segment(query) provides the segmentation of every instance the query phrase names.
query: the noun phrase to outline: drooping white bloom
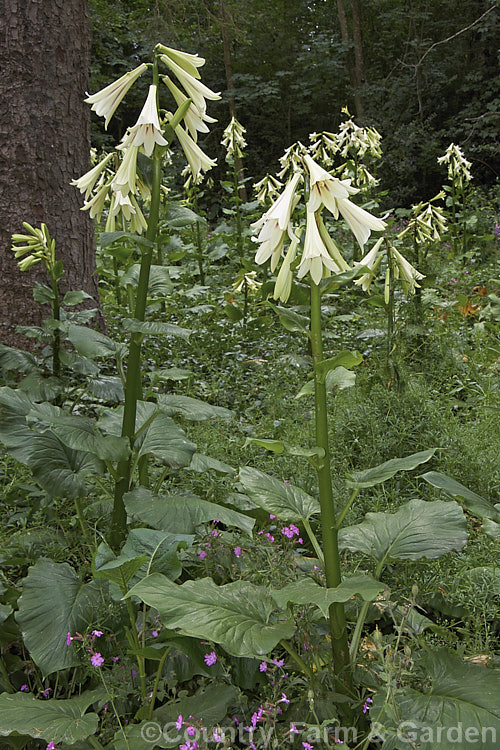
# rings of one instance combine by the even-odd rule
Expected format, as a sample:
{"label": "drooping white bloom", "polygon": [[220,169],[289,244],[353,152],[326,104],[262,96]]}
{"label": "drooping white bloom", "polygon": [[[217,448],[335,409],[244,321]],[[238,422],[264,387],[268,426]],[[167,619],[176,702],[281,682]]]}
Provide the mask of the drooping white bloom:
{"label": "drooping white bloom", "polygon": [[216,161],[209,158],[182,127],[179,124],[175,129],[175,133],[177,137],[191,168],[195,180],[197,180],[201,172],[207,171],[216,165]]}
{"label": "drooping white bloom", "polygon": [[367,267],[371,270],[364,274],[354,281],[354,284],[362,287],[363,291],[368,292],[382,260],[383,254],[380,250],[384,238],[382,236],[375,244],[371,250],[359,261],[354,264],[356,266],[363,266]]}
{"label": "drooping white bloom", "polygon": [[230,122],[224,131],[221,143],[227,150],[227,155],[233,157],[240,157],[243,155],[243,151],[247,144],[243,135],[246,131],[239,121],[233,116]]}
{"label": "drooping white bloom", "polygon": [[128,72],[124,75],[103,89],[96,93],[87,97],[84,102],[92,104],[92,109],[97,115],[105,117],[105,129],[107,129],[108,124],[115,111],[123,98],[133,84],[142,74],[147,69],[147,65],[143,63],[133,70]]}
{"label": "drooping white bloom", "polygon": [[391,255],[394,262],[394,276],[401,281],[401,284],[405,295],[411,294],[415,292],[415,287],[421,286],[416,282],[426,277],[416,270],[399,252],[393,247],[391,247]]}
{"label": "drooping white bloom", "polygon": [[302,278],[309,272],[314,283],[318,285],[324,276],[329,276],[331,272],[338,274],[342,270],[331,257],[326,247],[320,234],[315,213],[307,210],[306,231],[304,242],[304,247],[300,264],[298,268],[297,277]]}
{"label": "drooping white bloom", "polygon": [[128,147],[129,144],[138,147],[142,147],[147,156],[151,156],[154,149],[155,143],[161,146],[165,146],[169,143],[163,138],[158,116],[157,101],[157,86],[150,84],[148,95],[142,110],[136,123],[128,132],[122,141],[120,148]]}
{"label": "drooping white bloom", "polygon": [[[158,44],[155,49],[164,56],[175,63],[196,79],[201,77],[197,69],[205,64],[205,59],[198,56],[198,54],[192,54],[167,47],[161,44]],[[169,64],[165,61],[166,64]]]}
{"label": "drooping white bloom", "polygon": [[99,188],[99,189],[89,201],[85,202],[81,210],[89,210],[91,219],[96,217],[98,222],[99,222],[111,185],[111,180],[104,185]]}
{"label": "drooping white bloom", "polygon": [[353,203],[347,199],[339,199],[337,203],[339,211],[356,237],[361,248],[362,248],[368,239],[372,231],[383,231],[386,227],[385,222],[373,216],[365,210]]}
{"label": "drooping white bloom", "polygon": [[75,180],[72,180],[70,184],[75,186],[79,189],[81,193],[85,193],[85,200],[88,200],[91,193],[109,161],[113,158],[114,154],[110,153],[95,166],[81,177]]}
{"label": "drooping white bloom", "polygon": [[299,182],[302,178],[300,172],[296,172],[281,195],[262,217],[256,222],[251,225],[254,230],[258,235],[255,241],[261,244],[256,254],[255,263],[262,264],[271,257],[271,271],[275,269],[279,259],[284,238],[286,232],[292,230],[289,226],[292,212],[299,198],[295,193]]}
{"label": "drooping white bloom", "polygon": [[120,166],[112,182],[112,187],[115,192],[119,192],[125,196],[130,192],[134,193],[136,186],[136,171],[138,147],[134,145],[130,145],[125,152]]}
{"label": "drooping white bloom", "polygon": [[338,200],[348,198],[349,194],[358,193],[357,189],[350,187],[350,181],[341,181],[334,177],[319,165],[307,154],[303,158],[309,175],[310,187],[308,206],[308,211],[316,212],[323,204],[333,214],[334,218],[338,218]]}
{"label": "drooping white bloom", "polygon": [[279,299],[285,303],[288,299],[290,295],[293,277],[291,265],[295,259],[299,242],[298,238],[292,241],[281,266],[276,281],[273,296],[275,300]]}
{"label": "drooping white bloom", "polygon": [[219,93],[214,92],[206,86],[199,80],[199,74],[195,77],[177,64],[172,58],[166,55],[162,55],[161,59],[170,69],[175,75],[185,90],[188,96],[193,102],[201,114],[205,114],[206,110],[206,99],[213,100],[217,100],[221,98]]}
{"label": "drooping white bloom", "polygon": [[256,200],[262,205],[264,205],[270,201],[277,198],[280,190],[284,186],[281,182],[272,176],[268,174],[266,176],[256,183],[253,184],[253,187],[256,192]]}
{"label": "drooping white bloom", "polygon": [[299,141],[297,141],[285,150],[284,156],[279,159],[280,164],[282,168],[280,172],[277,174],[278,178],[282,179],[289,173],[293,174],[302,168],[302,157],[307,151],[306,147]]}
{"label": "drooping white bloom", "polygon": [[[192,138],[196,143],[198,132],[208,133],[209,129],[205,123],[216,123],[216,119],[209,116],[204,112],[201,112],[192,102],[187,112],[183,119]],[[188,98],[171,80],[168,76],[164,76],[162,79],[173,95],[178,107],[182,105]]]}
{"label": "drooping white bloom", "polygon": [[465,157],[460,147],[453,143],[447,148],[444,155],[437,159],[439,164],[445,163],[448,168],[448,177],[451,182],[461,189],[464,184],[472,181],[472,176],[470,172],[471,164]]}

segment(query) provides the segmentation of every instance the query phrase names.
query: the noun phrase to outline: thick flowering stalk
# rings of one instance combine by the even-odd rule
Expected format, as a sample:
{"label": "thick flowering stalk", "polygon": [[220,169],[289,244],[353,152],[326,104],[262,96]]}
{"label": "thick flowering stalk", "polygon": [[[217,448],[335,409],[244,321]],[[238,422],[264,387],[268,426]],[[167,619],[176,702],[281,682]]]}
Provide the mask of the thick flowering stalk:
{"label": "thick flowering stalk", "polygon": [[243,152],[247,144],[243,135],[246,131],[239,121],[233,116],[230,122],[223,132],[223,137],[221,141],[222,145],[226,148],[228,158],[235,159],[243,157]]}
{"label": "thick flowering stalk", "polygon": [[448,178],[451,183],[451,187],[444,187],[444,190],[451,191],[452,199],[452,221],[454,230],[453,235],[453,246],[455,250],[458,242],[458,233],[460,226],[458,219],[458,214],[461,203],[462,224],[461,227],[463,238],[462,242],[464,253],[467,246],[467,225],[465,213],[465,197],[467,188],[472,178],[470,170],[471,164],[464,156],[459,146],[452,143],[448,148],[443,156],[437,158],[438,164],[446,164],[448,169]]}

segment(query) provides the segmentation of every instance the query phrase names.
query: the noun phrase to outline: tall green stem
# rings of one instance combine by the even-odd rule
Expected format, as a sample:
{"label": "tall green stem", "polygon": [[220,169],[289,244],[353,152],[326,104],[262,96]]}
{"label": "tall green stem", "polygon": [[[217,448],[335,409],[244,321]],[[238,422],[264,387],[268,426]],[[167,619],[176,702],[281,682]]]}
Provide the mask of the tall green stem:
{"label": "tall green stem", "polygon": [[[56,327],[54,330],[53,338],[52,361],[52,373],[54,377],[59,377],[60,371],[60,330]],[[59,298],[58,281],[53,270],[51,279],[53,296],[52,303],[52,316],[55,321],[60,321],[60,302]]]}
{"label": "tall green stem", "polygon": [[[336,588],[341,582],[340,557],[338,543],[338,532],[332,488],[329,446],[326,389],[324,379],[320,376],[318,367],[323,359],[323,351],[321,327],[321,295],[319,286],[311,280],[311,344],[314,366],[316,435],[316,445],[324,450],[324,457],[318,460],[317,468],[321,513],[322,539],[327,588]],[[348,690],[351,686],[351,676],[349,666],[349,654],[344,607],[342,603],[333,603],[329,610],[330,629],[335,672],[338,679]]]}

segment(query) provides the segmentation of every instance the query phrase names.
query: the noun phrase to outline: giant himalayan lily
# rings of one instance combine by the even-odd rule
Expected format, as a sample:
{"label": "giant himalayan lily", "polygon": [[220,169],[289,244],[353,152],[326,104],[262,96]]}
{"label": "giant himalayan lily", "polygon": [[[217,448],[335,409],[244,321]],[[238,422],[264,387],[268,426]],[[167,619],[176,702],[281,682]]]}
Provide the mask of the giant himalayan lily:
{"label": "giant himalayan lily", "polygon": [[185,90],[188,96],[193,102],[201,114],[205,114],[206,110],[206,99],[213,100],[217,100],[221,98],[219,93],[214,92],[198,80],[199,74],[196,78],[181,67],[169,56],[165,55],[161,55],[161,59],[164,63],[175,75]]}
{"label": "giant himalayan lily", "polygon": [[251,226],[259,233],[255,241],[261,244],[255,256],[256,263],[262,264],[271,258],[271,270],[274,271],[278,263],[285,234],[288,230],[291,234],[290,221],[291,215],[299,199],[295,192],[299,182],[302,178],[300,172],[296,172],[281,195],[261,218]]}
{"label": "giant himalayan lily", "polygon": [[[216,119],[209,116],[205,112],[201,112],[193,103],[191,103],[183,119],[192,138],[196,142],[198,132],[206,133],[210,130],[205,123],[216,123]],[[168,87],[174,98],[179,108],[188,98],[171,80],[168,76],[163,76],[162,79],[166,86]]]}
{"label": "giant himalayan lily", "polygon": [[305,238],[301,261],[298,268],[297,277],[302,278],[309,272],[314,283],[318,285],[324,276],[329,276],[332,272],[336,274],[340,273],[343,269],[333,260],[321,236],[317,223],[319,218],[313,211],[308,210],[307,213]]}
{"label": "giant himalayan lily", "polygon": [[165,146],[169,143],[163,138],[158,116],[157,99],[157,85],[150,85],[148,95],[142,110],[136,123],[127,133],[123,139],[119,148],[127,148],[131,145],[137,147],[142,147],[145,153],[149,158],[152,154],[154,149],[155,143],[161,146]]}
{"label": "giant himalayan lily", "polygon": [[105,118],[105,129],[107,129],[108,124],[115,111],[123,98],[133,84],[147,69],[147,65],[143,63],[133,70],[128,72],[120,78],[113,82],[103,89],[96,93],[87,97],[84,101],[93,105],[91,109],[97,113],[96,114]]}
{"label": "giant himalayan lily", "polygon": [[175,133],[179,141],[189,163],[195,181],[197,181],[201,172],[206,172],[216,165],[216,161],[209,158],[182,127],[180,124],[175,129]]}

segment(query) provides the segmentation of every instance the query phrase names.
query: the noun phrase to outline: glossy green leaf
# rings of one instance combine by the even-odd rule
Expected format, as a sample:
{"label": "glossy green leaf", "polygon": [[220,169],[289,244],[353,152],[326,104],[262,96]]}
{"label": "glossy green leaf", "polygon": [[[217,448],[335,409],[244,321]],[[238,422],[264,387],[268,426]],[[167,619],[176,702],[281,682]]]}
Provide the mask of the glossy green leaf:
{"label": "glossy green leaf", "polygon": [[237,472],[235,468],[215,458],[202,454],[196,452],[192,457],[191,463],[186,468],[186,470],[201,473],[211,470],[221,474],[233,475]]}
{"label": "glossy green leaf", "polygon": [[53,376],[45,377],[40,373],[36,372],[31,372],[18,383],[18,388],[26,393],[32,401],[40,402],[45,401],[50,401],[65,391],[66,386],[63,380]]}
{"label": "glossy green leaf", "polygon": [[89,299],[93,299],[91,295],[86,292],[82,290],[70,290],[65,294],[61,303],[64,306],[73,306],[78,305],[85,301]]}
{"label": "glossy green leaf", "polygon": [[132,529],[121,552],[122,556],[136,556],[141,555],[147,557],[147,564],[137,571],[140,577],[154,573],[160,573],[175,581],[180,575],[182,570],[176,551],[179,545],[186,547],[191,546],[194,540],[194,535],[180,534],[172,534],[159,530],[144,528]]}
{"label": "glossy green leaf", "polygon": [[[151,265],[148,284],[148,297],[154,298],[157,297],[165,297],[172,292],[173,286],[168,269],[165,266]],[[120,284],[123,286],[131,285],[135,288],[138,284],[140,269],[140,264],[133,264],[120,279]]]}
{"label": "glossy green leaf", "polygon": [[291,332],[298,332],[310,336],[309,325],[309,319],[306,317],[301,315],[290,309],[270,304],[270,305],[277,314],[282,325],[285,329]]}
{"label": "glossy green leaf", "polygon": [[175,468],[188,467],[193,455],[196,450],[196,445],[188,440],[184,432],[170,417],[160,413],[154,419],[146,430],[139,451],[140,456],[151,454],[162,463]]}
{"label": "glossy green leaf", "polygon": [[106,357],[115,356],[120,346],[106,335],[85,326],[70,325],[68,329],[68,337],[78,353],[83,356],[92,359],[99,357]]}
{"label": "glossy green leaf", "polygon": [[148,555],[131,556],[130,551],[124,551],[119,555],[101,565],[97,562],[94,566],[94,578],[103,578],[117,584],[123,592],[126,591],[128,583],[134,576],[148,561]]}
{"label": "glossy green leaf", "polygon": [[409,471],[430,460],[437,449],[433,448],[401,458],[391,459],[377,466],[361,471],[354,472],[347,474],[346,486],[359,489],[371,487],[384,482],[393,476],[399,471]]}
{"label": "glossy green leaf", "polygon": [[250,536],[256,520],[231,509],[202,499],[192,494],[159,496],[143,487],[139,487],[123,496],[127,511],[132,518],[158,529],[164,530],[174,534],[192,534],[200,524],[210,522],[217,518],[227,526],[235,526]]}
{"label": "glossy green leaf", "polygon": [[380,561],[390,557],[405,560],[417,560],[425,557],[431,559],[436,558],[447,552],[461,550],[467,542],[466,521],[460,506],[454,502],[427,502],[415,499],[403,505],[395,514],[383,513],[367,513],[364,521],[360,524],[341,529],[339,533],[339,547],[362,552],[375,558]]}
{"label": "glossy green leaf", "polygon": [[95,429],[95,425],[90,419],[80,416],[66,414],[61,408],[48,403],[41,403],[33,406],[26,417],[27,423],[37,431],[43,433],[51,429],[63,444],[72,449],[92,453],[103,460],[116,461],[126,460],[130,452],[128,441],[124,438],[111,435],[100,435]]}
{"label": "glossy green leaf", "polygon": [[[500,671],[464,662],[442,649],[425,654],[421,660],[421,666],[426,678],[432,684],[422,692],[408,688],[395,692],[394,699],[401,714],[400,726],[409,734],[420,750],[456,750],[460,748],[477,747],[483,750],[496,750],[500,733],[500,705],[498,699],[500,692]],[[380,716],[380,721],[385,723],[385,691],[378,691],[370,714]],[[401,747],[403,742],[410,747],[406,740],[400,739],[400,743],[392,747]]]}
{"label": "glossy green leaf", "polygon": [[[342,366],[338,366],[333,370],[328,370],[325,377],[325,385],[327,392],[333,391],[336,387],[340,390],[354,386],[356,381],[356,374]],[[304,385],[295,397],[297,399],[309,395],[314,395],[315,389],[314,380],[310,380]]]}
{"label": "glossy green leaf", "polygon": [[131,589],[128,596],[138,596],[142,601],[158,610],[163,623],[169,628],[178,628],[182,634],[210,640],[221,645],[230,653],[236,656],[260,656],[270,652],[283,638],[290,638],[296,629],[291,621],[282,622],[277,619],[276,604],[265,587],[260,587],[245,581],[237,581],[219,587],[209,578],[188,581],[181,585],[176,584],[160,574],[154,574],[144,579]]}
{"label": "glossy green leaf", "polygon": [[178,414],[190,421],[202,421],[214,418],[230,419],[234,416],[232,411],[228,409],[216,406],[200,400],[186,396],[170,394],[160,394],[158,397],[158,403],[160,410],[170,416]]}
{"label": "glossy green leaf", "polygon": [[105,694],[102,688],[92,691],[88,691],[77,697],[66,700],[39,700],[28,694],[22,693],[17,693],[13,695],[4,694],[0,695],[0,736],[8,737],[12,732],[16,732],[49,742],[73,744],[94,734],[97,730],[99,718],[96,713],[85,713],[91,704],[103,702]]}
{"label": "glossy green leaf", "polygon": [[93,619],[97,614],[102,601],[101,587],[97,582],[83,583],[68,563],[55,563],[50,560],[41,558],[29,569],[28,576],[22,580],[22,594],[18,602],[19,610],[16,614],[16,619],[22,630],[25,646],[44,676],[61,669],[78,665],[80,660],[73,646],[66,646],[67,633],[83,632],[94,623]]}
{"label": "glossy green leaf", "polygon": [[431,471],[421,475],[424,480],[433,486],[441,490],[454,499],[463,502],[464,506],[472,513],[482,518],[490,519],[496,522],[500,522],[500,512],[487,500],[469,489],[455,480],[443,474]]}
{"label": "glossy green leaf", "polygon": [[351,369],[359,365],[363,360],[363,356],[358,352],[343,351],[336,354],[333,358],[325,359],[316,366],[316,371],[318,375],[320,382],[325,382],[325,379],[328,372],[340,367],[347,369]]}
{"label": "glossy green leaf", "polygon": [[98,377],[92,378],[88,384],[88,388],[93,397],[102,401],[119,403],[124,401],[124,392],[122,383],[120,378],[116,376],[111,376],[99,375]]}
{"label": "glossy green leaf", "polygon": [[141,333],[147,335],[151,335],[156,334],[176,336],[186,339],[190,336],[191,331],[173,324],[153,321],[141,321],[131,318],[126,318],[121,320],[121,323],[124,329],[133,333]]}
{"label": "glossy green leaf", "polygon": [[324,454],[324,449],[317,447],[309,448],[305,448],[298,446],[292,446],[285,442],[280,440],[253,438],[247,438],[243,446],[244,448],[253,444],[264,448],[275,453],[280,454],[285,453],[289,455],[301,456],[310,458],[316,456],[321,458]]}
{"label": "glossy green leaf", "polygon": [[283,482],[256,469],[246,466],[240,469],[239,476],[240,482],[251,500],[267,511],[274,514],[284,521],[295,521],[304,518],[309,519],[312,515],[320,514],[320,505],[318,500],[309,495],[303,490],[291,484]]}
{"label": "glossy green leaf", "polygon": [[7,371],[29,372],[37,368],[35,357],[31,353],[21,350],[0,344],[0,369]]}
{"label": "glossy green leaf", "polygon": [[104,248],[120,240],[125,241],[129,241],[141,248],[148,249],[154,248],[155,243],[143,236],[123,231],[117,231],[115,232],[104,232],[100,234],[99,241],[102,248]]}
{"label": "glossy green leaf", "polygon": [[289,584],[281,589],[271,589],[271,594],[281,608],[285,608],[289,602],[300,604],[311,604],[319,608],[325,618],[327,617],[330,605],[335,602],[345,602],[356,595],[361,597],[364,601],[372,601],[385,589],[385,585],[367,575],[358,575],[344,579],[337,588],[327,588],[315,583],[312,579],[304,578]]}

